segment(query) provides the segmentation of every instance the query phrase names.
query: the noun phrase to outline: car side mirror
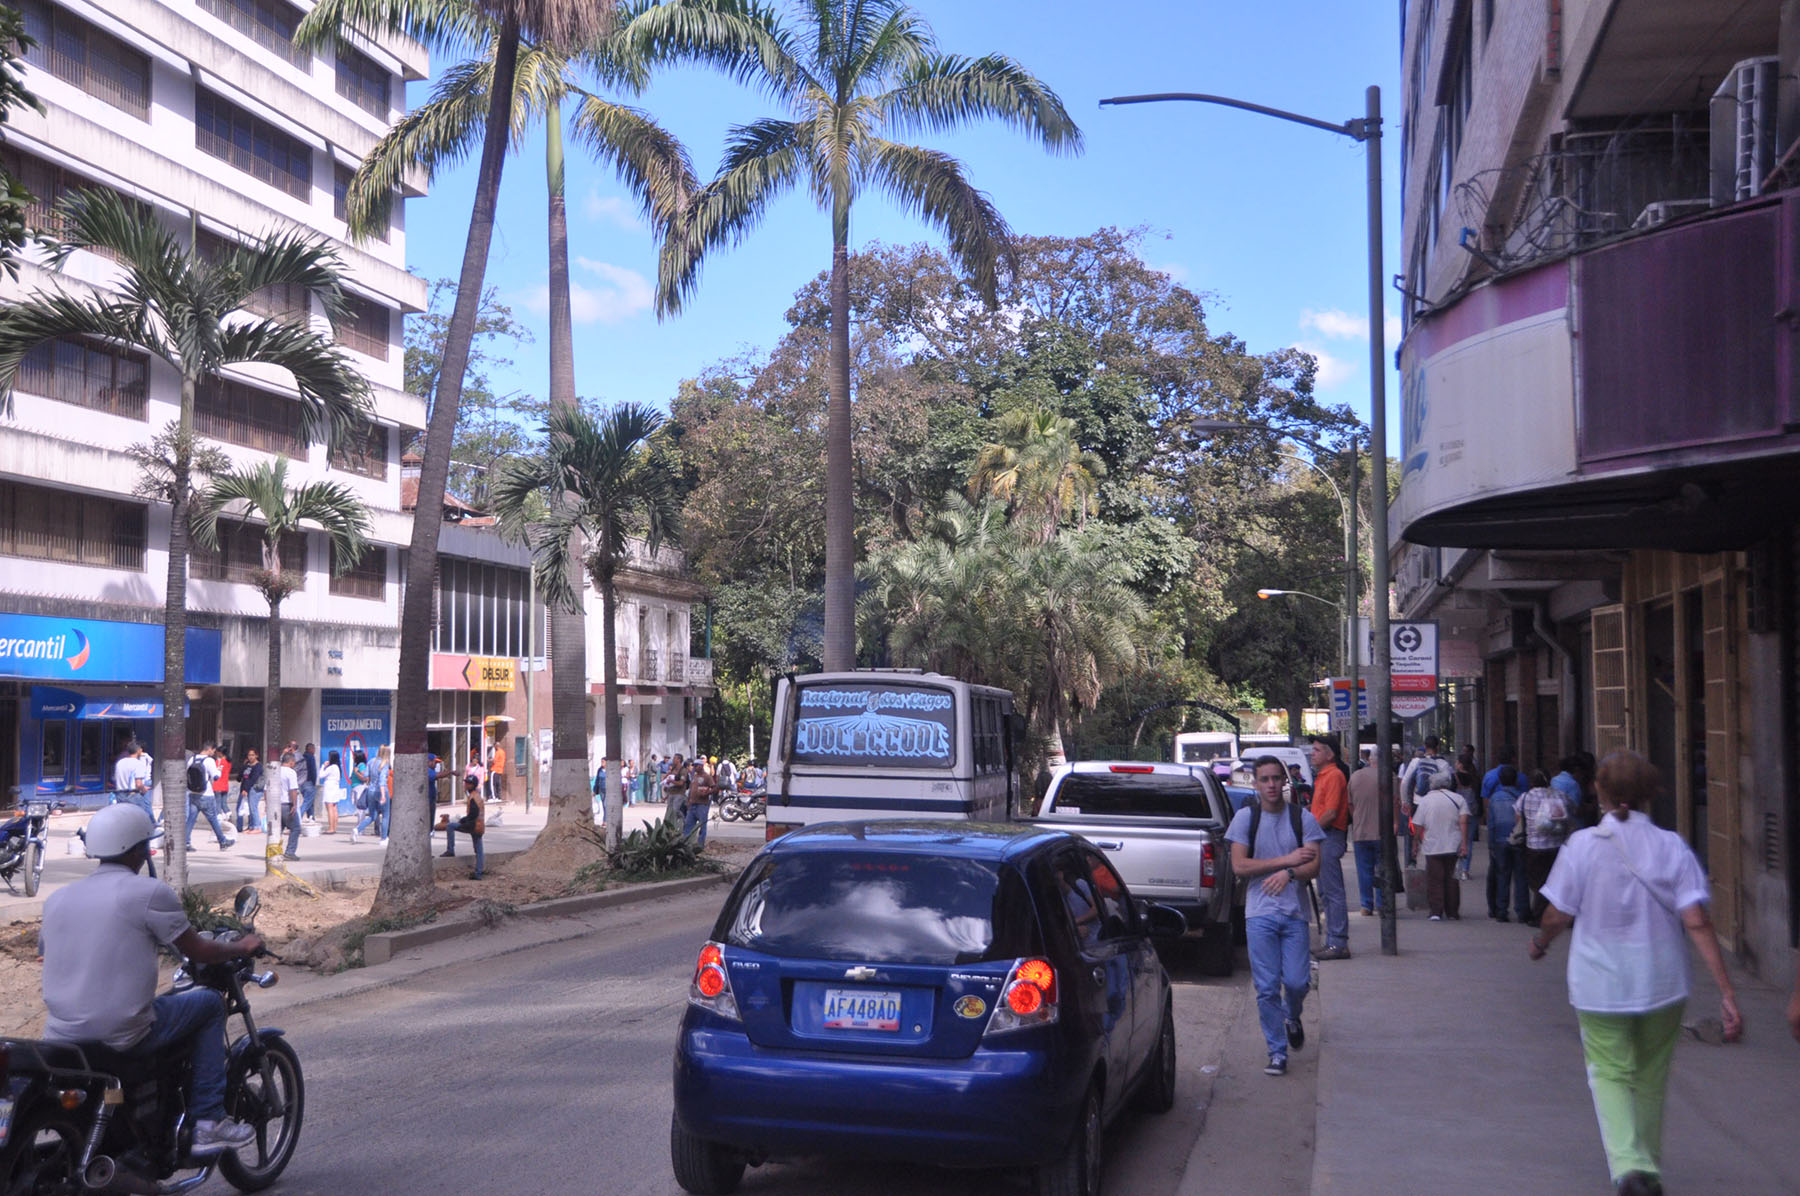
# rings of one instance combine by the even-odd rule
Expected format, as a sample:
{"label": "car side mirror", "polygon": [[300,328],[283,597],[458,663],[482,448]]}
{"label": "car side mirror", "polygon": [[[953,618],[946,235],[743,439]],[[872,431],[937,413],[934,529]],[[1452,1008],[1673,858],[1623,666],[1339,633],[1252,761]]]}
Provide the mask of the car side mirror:
{"label": "car side mirror", "polygon": [[1183,937],[1189,929],[1186,917],[1180,912],[1168,906],[1155,903],[1145,902],[1142,910],[1151,938],[1161,940],[1174,940]]}

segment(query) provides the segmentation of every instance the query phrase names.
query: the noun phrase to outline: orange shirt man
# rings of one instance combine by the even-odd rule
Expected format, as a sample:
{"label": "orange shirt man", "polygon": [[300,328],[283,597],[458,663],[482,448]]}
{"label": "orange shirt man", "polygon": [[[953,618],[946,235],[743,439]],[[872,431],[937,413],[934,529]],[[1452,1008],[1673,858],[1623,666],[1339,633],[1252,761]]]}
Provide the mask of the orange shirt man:
{"label": "orange shirt man", "polygon": [[1342,859],[1347,847],[1351,814],[1346,773],[1339,759],[1335,738],[1315,735],[1311,741],[1310,758],[1313,770],[1313,792],[1311,812],[1326,836],[1321,846],[1320,869],[1317,880],[1318,895],[1325,912],[1325,943],[1314,952],[1321,960],[1349,958],[1347,896],[1342,869]]}

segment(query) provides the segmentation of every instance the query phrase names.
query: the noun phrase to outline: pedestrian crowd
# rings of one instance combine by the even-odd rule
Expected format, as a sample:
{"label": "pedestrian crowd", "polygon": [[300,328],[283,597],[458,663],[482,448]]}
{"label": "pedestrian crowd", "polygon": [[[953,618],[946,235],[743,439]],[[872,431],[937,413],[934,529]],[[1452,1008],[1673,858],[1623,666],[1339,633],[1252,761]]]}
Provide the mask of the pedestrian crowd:
{"label": "pedestrian crowd", "polygon": [[[1533,927],[1526,955],[1540,961],[1564,932],[1571,935],[1567,973],[1568,998],[1577,1015],[1584,1064],[1614,1191],[1621,1196],[1660,1196],[1662,1113],[1671,1064],[1688,999],[1690,941],[1721,995],[1716,1030],[1725,1042],[1737,1041],[1744,1027],[1708,909],[1710,891],[1701,863],[1680,836],[1657,826],[1648,812],[1663,783],[1654,766],[1633,751],[1614,751],[1601,761],[1582,751],[1561,758],[1554,772],[1522,766],[1514,749],[1502,746],[1491,769],[1480,771],[1470,747],[1450,761],[1432,736],[1408,760],[1391,759],[1395,852],[1404,860],[1408,907],[1425,909],[1429,922],[1461,920],[1461,884],[1471,879],[1471,854],[1484,833],[1487,840],[1486,901],[1489,918]],[[1245,887],[1248,951],[1271,1076],[1286,1074],[1288,1053],[1304,1045],[1301,1013],[1311,980],[1306,950],[1311,928],[1298,891],[1314,879],[1325,937],[1311,953],[1314,960],[1348,959],[1348,898],[1340,861],[1350,853],[1356,865],[1362,916],[1376,916],[1388,897],[1382,880],[1381,779],[1369,748],[1349,770],[1332,736],[1315,736],[1311,744],[1310,808],[1301,809],[1304,792],[1275,755],[1255,759],[1256,801],[1236,813],[1226,834],[1236,877]],[[1788,1013],[1791,1031],[1800,1040],[1799,967]]]}

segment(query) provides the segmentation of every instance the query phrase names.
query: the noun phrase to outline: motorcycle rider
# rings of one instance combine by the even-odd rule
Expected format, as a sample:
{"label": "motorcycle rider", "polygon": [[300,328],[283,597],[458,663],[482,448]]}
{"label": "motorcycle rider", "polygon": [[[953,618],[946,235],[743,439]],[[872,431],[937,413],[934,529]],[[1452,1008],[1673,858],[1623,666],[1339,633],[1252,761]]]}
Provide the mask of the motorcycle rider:
{"label": "motorcycle rider", "polygon": [[254,1142],[254,1128],[225,1117],[226,1063],[223,996],[206,986],[156,997],[158,944],[170,947],[197,964],[221,963],[257,952],[262,940],[252,933],[230,943],[202,937],[188,921],[178,897],[166,883],[139,874],[149,859],[151,841],[160,835],[147,813],[136,804],[115,804],[96,812],[86,829],[87,855],[100,861],[91,875],[52,894],[44,906],[40,949],[43,960],[42,994],[48,1013],[44,1038],[64,1043],[97,1042],[118,1051],[144,1055],[189,1039],[193,1068],[189,1110],[195,1121],[192,1156],[215,1155]]}

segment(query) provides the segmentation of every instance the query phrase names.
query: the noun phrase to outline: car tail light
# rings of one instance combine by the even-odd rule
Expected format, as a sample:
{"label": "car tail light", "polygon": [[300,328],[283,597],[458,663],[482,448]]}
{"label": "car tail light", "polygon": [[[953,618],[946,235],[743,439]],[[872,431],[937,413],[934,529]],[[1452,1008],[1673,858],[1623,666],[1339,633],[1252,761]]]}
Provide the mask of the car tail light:
{"label": "car tail light", "polygon": [[1137,774],[1150,774],[1154,772],[1154,767],[1150,765],[1122,765],[1116,764],[1110,766],[1110,771],[1114,773]]}
{"label": "car tail light", "polygon": [[1055,970],[1048,961],[1040,958],[1027,958],[1016,961],[1002,989],[1002,999],[995,1007],[986,1031],[989,1036],[1031,1026],[1046,1025],[1056,1022],[1058,1017],[1058,988]]}
{"label": "car tail light", "polygon": [[765,842],[772,842],[787,834],[802,828],[803,824],[767,822],[765,826]]}
{"label": "car tail light", "polygon": [[1215,888],[1216,880],[1215,844],[1209,841],[1202,844],[1201,855],[1201,888]]}
{"label": "car tail light", "polygon": [[709,941],[701,949],[690,988],[689,999],[690,1003],[732,1020],[741,1020],[725,965],[722,948],[718,943]]}

